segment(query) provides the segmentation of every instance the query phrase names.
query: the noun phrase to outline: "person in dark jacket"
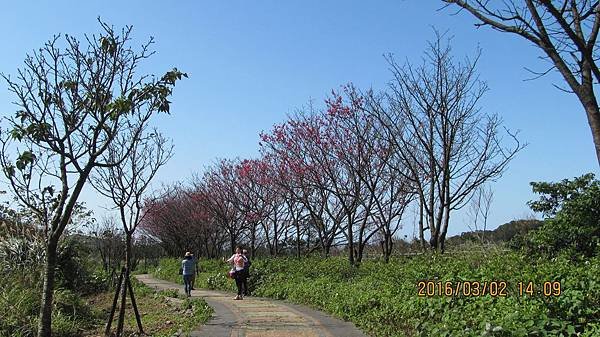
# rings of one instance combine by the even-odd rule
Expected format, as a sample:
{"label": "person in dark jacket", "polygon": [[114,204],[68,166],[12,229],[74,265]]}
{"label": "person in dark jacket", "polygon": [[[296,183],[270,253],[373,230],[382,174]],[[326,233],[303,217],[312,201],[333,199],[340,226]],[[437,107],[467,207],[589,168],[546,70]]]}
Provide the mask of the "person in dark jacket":
{"label": "person in dark jacket", "polygon": [[194,288],[196,276],[199,272],[199,262],[197,258],[196,259],[193,253],[191,255],[192,258],[195,262],[195,270],[191,280],[191,290],[194,290]]}
{"label": "person in dark jacket", "polygon": [[250,275],[249,273],[249,269],[251,265],[251,261],[248,255],[248,252],[245,248],[242,252],[242,255],[245,257],[243,271],[243,277],[242,281],[243,291],[244,296],[249,296],[248,283],[247,281]]}

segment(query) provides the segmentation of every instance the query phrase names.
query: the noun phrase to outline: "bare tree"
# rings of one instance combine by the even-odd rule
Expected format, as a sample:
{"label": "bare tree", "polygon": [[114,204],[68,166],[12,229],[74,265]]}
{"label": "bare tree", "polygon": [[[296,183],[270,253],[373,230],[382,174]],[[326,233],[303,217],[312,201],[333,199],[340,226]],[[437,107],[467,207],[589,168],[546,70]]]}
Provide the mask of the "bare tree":
{"label": "bare tree", "polygon": [[[119,291],[121,298],[116,336],[122,336],[127,295],[129,291],[138,326],[139,332],[144,333],[141,322],[130,280],[130,276],[132,260],[132,245],[135,232],[148,210],[144,203],[148,196],[147,192],[151,182],[160,168],[171,158],[173,145],[156,130],[148,133],[123,134],[111,145],[104,155],[105,161],[112,162],[119,158],[126,158],[117,165],[98,170],[91,177],[92,184],[98,192],[111,200],[118,212],[120,221],[125,235],[125,260],[120,279],[121,281],[116,290],[112,308],[105,330],[105,335],[109,336]],[[123,152],[131,148],[127,156]]]}
{"label": "bare tree", "polygon": [[[380,106],[375,111],[394,146],[395,153],[399,156],[399,160],[409,173],[406,178],[410,179],[417,189],[427,227],[421,229],[430,231],[430,246],[443,252],[451,212],[462,208],[468,201],[473,191],[485,182],[500,177],[510,161],[523,146],[515,135],[506,130],[506,134],[514,144],[505,147],[500,130],[502,123],[496,115],[481,113],[478,103],[488,87],[478,79],[475,69],[477,61],[456,62],[451,55],[449,43],[443,44],[443,36],[436,32],[436,40],[430,43],[422,65],[415,67],[409,63],[400,67],[393,59],[388,58],[395,78],[390,84],[390,91],[387,95],[388,106]],[[400,175],[405,170],[397,170]]]}
{"label": "bare tree", "polygon": [[393,147],[389,139],[380,136],[381,124],[370,112],[372,106],[379,106],[379,98],[370,91],[364,96],[351,84],[343,87],[343,94],[333,93],[333,97],[327,101],[328,107],[328,118],[333,135],[328,137],[328,143],[333,144],[333,156],[343,165],[345,175],[349,177],[347,184],[353,188],[350,194],[357,204],[352,213],[348,214],[348,226],[353,226],[355,244],[349,246],[354,246],[354,258],[357,263],[361,262],[365,248],[375,235],[379,233],[380,243],[385,261],[388,262],[393,248],[393,238],[400,227],[403,213],[414,197],[414,189],[404,175],[393,172],[402,166],[390,164],[394,158]]}
{"label": "bare tree", "polygon": [[115,139],[124,134],[138,138],[144,125],[157,113],[169,111],[169,97],[176,81],[185,75],[175,69],[158,78],[138,75],[140,63],[152,55],[152,38],[137,51],[131,48],[131,26],[117,33],[112,27],[100,21],[102,32],[98,35],[86,35],[83,43],[71,36],[56,36],[37,51],[26,57],[24,67],[18,70],[16,80],[2,73],[3,78],[16,98],[15,104],[18,108],[16,115],[5,120],[9,128],[3,130],[0,139],[2,150],[0,164],[14,194],[22,204],[34,212],[46,238],[46,260],[38,329],[38,337],[49,337],[51,333],[51,317],[58,241],[69,223],[79,197],[92,171],[98,168],[118,165],[129,156],[134,144],[129,144],[121,153],[121,157],[113,157],[107,161],[103,156]]}
{"label": "bare tree", "polygon": [[600,165],[600,113],[594,85],[600,81],[600,71],[597,66],[598,54],[597,38],[600,27],[600,2],[587,0],[567,0],[559,1],[543,0],[539,1],[529,0],[495,1],[471,0],[442,0],[450,5],[454,4],[474,15],[480,22],[476,26],[489,26],[498,31],[516,34],[529,41],[542,50],[545,55],[545,59],[551,63],[550,68],[542,72],[535,72],[537,78],[557,69],[567,83],[570,92],[575,94],[585,110],[594,141],[597,158]]}
{"label": "bare tree", "polygon": [[485,242],[485,233],[487,229],[487,225],[489,216],[489,213],[493,199],[494,194],[490,186],[486,184],[478,187],[473,194],[467,210],[467,215],[470,221],[469,229],[474,232],[482,244]]}
{"label": "bare tree", "polygon": [[119,264],[123,257],[124,251],[123,247],[124,239],[123,232],[120,230],[116,221],[113,217],[105,217],[101,221],[93,223],[90,227],[90,234],[94,239],[94,245],[99,254],[102,261],[102,265],[105,272],[110,273],[113,278],[115,277],[116,271]]}

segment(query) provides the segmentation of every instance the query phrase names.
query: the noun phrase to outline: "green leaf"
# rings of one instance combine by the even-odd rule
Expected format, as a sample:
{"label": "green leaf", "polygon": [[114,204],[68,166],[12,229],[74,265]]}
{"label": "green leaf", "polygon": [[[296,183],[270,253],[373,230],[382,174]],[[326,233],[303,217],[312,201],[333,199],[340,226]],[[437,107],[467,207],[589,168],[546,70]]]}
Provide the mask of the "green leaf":
{"label": "green leaf", "polygon": [[8,177],[13,177],[15,172],[14,166],[10,165],[6,167],[5,167],[4,171]]}
{"label": "green leaf", "polygon": [[23,133],[23,129],[19,127],[16,127],[10,131],[10,134],[13,139],[20,141],[22,140],[24,135]]}
{"label": "green leaf", "polygon": [[36,156],[30,151],[25,151],[18,157],[16,161],[16,168],[22,171],[36,159]]}

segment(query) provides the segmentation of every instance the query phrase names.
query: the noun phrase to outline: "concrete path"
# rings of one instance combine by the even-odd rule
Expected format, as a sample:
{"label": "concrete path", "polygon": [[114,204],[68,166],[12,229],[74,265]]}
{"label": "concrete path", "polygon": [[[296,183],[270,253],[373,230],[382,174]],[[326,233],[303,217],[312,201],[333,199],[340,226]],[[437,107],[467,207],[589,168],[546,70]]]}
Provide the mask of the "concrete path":
{"label": "concrete path", "polygon": [[[196,337],[286,337],[291,336],[300,337],[367,337],[361,332],[351,323],[335,319],[321,312],[301,306],[262,298],[246,297],[242,300],[233,300],[234,294],[201,289],[192,291],[192,297],[202,297],[214,310],[213,318],[189,335]],[[149,274],[135,275],[138,280],[157,290],[176,289],[182,294],[184,294],[182,285],[152,278]]]}

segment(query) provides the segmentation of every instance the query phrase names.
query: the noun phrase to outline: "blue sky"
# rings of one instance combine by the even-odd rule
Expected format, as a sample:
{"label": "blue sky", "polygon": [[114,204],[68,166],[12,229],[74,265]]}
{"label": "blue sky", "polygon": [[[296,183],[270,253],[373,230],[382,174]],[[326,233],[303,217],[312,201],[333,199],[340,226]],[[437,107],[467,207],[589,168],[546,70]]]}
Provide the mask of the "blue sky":
{"label": "blue sky", "polygon": [[[360,88],[381,88],[392,78],[383,54],[393,53],[398,60],[419,61],[428,39],[434,38],[432,26],[453,36],[453,51],[457,58],[472,54],[479,46],[482,50],[478,71],[491,88],[482,102],[483,111],[499,113],[510,130],[521,130],[520,137],[530,145],[518,155],[502,178],[494,184],[495,198],[489,222],[492,227],[531,214],[525,203],[534,197],[528,185],[530,181],[557,180],[598,171],[591,135],[583,110],[574,96],[554,89],[552,83],[562,84],[561,78],[556,73],[534,81],[523,81],[532,76],[523,67],[546,70],[538,50],[522,39],[485,28],[475,29],[473,18],[465,13],[454,14],[453,9],[442,9],[442,1],[393,0],[353,1],[270,1],[13,1],[4,3],[0,25],[2,48],[0,55],[0,72],[13,75],[22,64],[25,54],[39,47],[54,34],[65,33],[78,37],[99,31],[98,16],[117,27],[132,25],[138,45],[149,36],[155,36],[157,54],[144,66],[146,71],[160,75],[175,66],[191,75],[176,86],[170,116],[160,118],[158,126],[175,143],[175,156],[159,174],[156,184],[185,180],[219,158],[257,156],[259,133],[286,119],[286,115],[311,100],[320,103],[331,90],[351,81]],[[0,83],[0,113],[6,115],[15,112],[5,83]],[[88,190],[82,196],[100,218],[107,203]],[[448,233],[455,234],[467,230],[459,214],[452,222]],[[404,232],[411,236],[413,228],[409,218]]]}

